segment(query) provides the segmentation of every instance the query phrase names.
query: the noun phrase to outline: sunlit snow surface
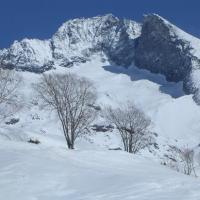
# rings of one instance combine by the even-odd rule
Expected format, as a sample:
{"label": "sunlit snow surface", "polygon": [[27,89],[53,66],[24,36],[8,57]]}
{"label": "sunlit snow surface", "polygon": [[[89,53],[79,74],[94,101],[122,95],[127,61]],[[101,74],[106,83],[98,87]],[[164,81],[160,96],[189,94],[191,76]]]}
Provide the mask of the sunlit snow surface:
{"label": "sunlit snow surface", "polygon": [[[148,152],[142,152],[136,156],[120,151],[111,151],[107,148],[121,146],[121,140],[115,132],[97,133],[92,134],[77,141],[76,150],[71,151],[67,150],[61,128],[57,119],[51,111],[41,109],[39,106],[34,104],[35,94],[31,89],[31,85],[37,82],[40,75],[27,72],[19,72],[23,75],[24,81],[21,91],[25,95],[23,104],[24,108],[16,115],[20,120],[16,125],[8,125],[2,124],[0,131],[0,199],[13,200],[109,200],[126,200],[130,199],[145,200],[179,200],[196,200],[200,199],[200,179],[183,175],[168,168],[160,164],[159,158],[165,153],[167,144],[175,144],[181,146],[189,145],[196,148],[200,142],[200,109],[193,101],[191,95],[185,95],[182,91],[182,83],[168,83],[163,76],[152,74],[147,71],[138,69],[134,67],[127,69],[121,67],[111,66],[107,62],[102,62],[98,56],[92,59],[93,61],[68,69],[59,67],[53,72],[62,73],[68,72],[75,73],[81,76],[85,76],[93,81],[98,91],[98,104],[102,107],[108,104],[115,106],[119,106],[128,100],[132,101],[146,113],[152,120],[152,130],[158,134],[157,141],[160,148],[155,155],[150,156]],[[42,143],[38,145],[26,143],[30,137],[39,139]],[[101,124],[106,122],[99,116],[95,123]]]}
{"label": "sunlit snow surface", "polygon": [[0,199],[15,200],[93,200],[167,200],[198,200],[200,197],[199,189],[200,185],[199,179],[197,179],[180,174],[142,157],[137,156],[133,156],[124,152],[108,151],[82,150],[67,151],[61,148],[47,148],[42,146],[38,146],[9,142],[5,142],[0,147],[1,168],[0,175]]}

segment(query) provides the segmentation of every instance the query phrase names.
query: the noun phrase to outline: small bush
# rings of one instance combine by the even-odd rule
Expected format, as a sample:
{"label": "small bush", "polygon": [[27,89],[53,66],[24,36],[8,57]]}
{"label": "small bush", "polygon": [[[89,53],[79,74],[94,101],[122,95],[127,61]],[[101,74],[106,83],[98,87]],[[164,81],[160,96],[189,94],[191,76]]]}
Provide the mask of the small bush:
{"label": "small bush", "polygon": [[179,148],[175,146],[169,146],[168,152],[170,152],[164,156],[168,159],[167,160],[165,163],[168,167],[169,166],[177,171],[182,172],[187,175],[192,175],[193,173],[196,177],[196,174],[194,164],[194,150],[188,147]]}

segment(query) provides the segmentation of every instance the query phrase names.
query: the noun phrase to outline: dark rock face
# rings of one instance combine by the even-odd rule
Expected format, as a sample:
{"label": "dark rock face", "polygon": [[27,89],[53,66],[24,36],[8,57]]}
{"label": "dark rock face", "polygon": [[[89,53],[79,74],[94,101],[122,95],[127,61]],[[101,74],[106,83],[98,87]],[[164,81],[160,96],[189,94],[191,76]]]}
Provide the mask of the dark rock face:
{"label": "dark rock face", "polygon": [[183,81],[183,87],[184,91],[188,94],[194,94],[194,100],[198,103],[200,103],[200,59],[194,56],[191,56],[190,70],[188,74],[187,73]]}
{"label": "dark rock face", "polygon": [[[200,69],[200,58],[196,57],[192,52],[193,48],[190,41],[187,37],[186,33],[179,32],[182,31],[161,17],[152,13],[151,15],[145,16],[144,22],[142,28],[141,36],[137,40],[135,50],[135,55],[134,59],[135,61],[135,65],[138,67],[147,69],[154,73],[159,73],[165,75],[167,80],[176,82],[183,81],[183,88],[185,92],[191,94],[191,93],[195,94],[195,100],[197,101],[198,92],[198,88],[196,82],[200,81],[194,78],[194,74]],[[186,34],[185,38],[181,36]]]}
{"label": "dark rock face", "polygon": [[92,130],[96,132],[104,132],[111,131],[112,132],[114,128],[112,125],[99,125],[96,124],[92,125]]}
{"label": "dark rock face", "polygon": [[136,66],[150,70],[151,72],[164,74],[169,81],[175,81],[175,82],[184,80],[191,68],[191,59],[190,48],[189,42],[181,40],[178,36],[171,34],[171,27],[161,18],[156,15],[149,15],[146,16],[143,24],[141,37],[139,37],[137,42],[135,54],[135,62]]}

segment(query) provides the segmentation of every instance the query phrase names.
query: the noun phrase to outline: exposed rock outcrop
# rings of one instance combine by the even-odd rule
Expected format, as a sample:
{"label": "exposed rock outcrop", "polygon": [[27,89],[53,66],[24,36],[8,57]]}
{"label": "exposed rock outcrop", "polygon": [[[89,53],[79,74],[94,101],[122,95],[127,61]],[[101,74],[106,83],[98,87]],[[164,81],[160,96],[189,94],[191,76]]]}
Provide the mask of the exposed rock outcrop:
{"label": "exposed rock outcrop", "polygon": [[165,75],[167,80],[176,82],[183,81],[184,89],[185,93],[196,93],[200,87],[200,84],[197,83],[200,82],[200,76],[198,76],[200,68],[200,40],[186,33],[177,27],[173,25],[163,18],[155,14],[151,14],[146,16],[145,17],[144,22],[142,28],[141,36],[137,40],[135,51],[135,65],[138,67],[147,69],[151,71],[151,72],[163,74]]}

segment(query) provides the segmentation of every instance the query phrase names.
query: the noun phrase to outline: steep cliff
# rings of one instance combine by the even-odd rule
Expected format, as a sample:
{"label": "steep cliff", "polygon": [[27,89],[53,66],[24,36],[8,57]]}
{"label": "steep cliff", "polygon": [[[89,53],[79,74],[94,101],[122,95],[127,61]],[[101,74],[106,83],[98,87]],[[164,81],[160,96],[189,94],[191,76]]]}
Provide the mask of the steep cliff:
{"label": "steep cliff", "polygon": [[137,40],[135,51],[135,65],[138,67],[147,69],[151,71],[151,72],[163,74],[165,75],[167,80],[176,82],[183,81],[184,89],[185,93],[196,93],[200,84],[197,83],[200,81],[200,76],[198,76],[200,68],[200,40],[188,34],[172,24],[163,18],[155,14],[151,14],[146,16],[145,17],[144,22],[142,28],[141,36]]}

